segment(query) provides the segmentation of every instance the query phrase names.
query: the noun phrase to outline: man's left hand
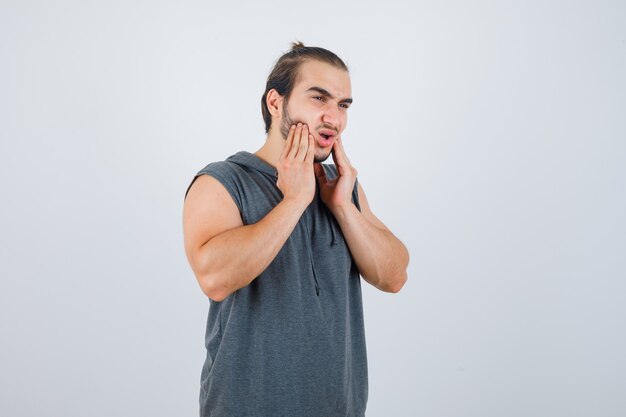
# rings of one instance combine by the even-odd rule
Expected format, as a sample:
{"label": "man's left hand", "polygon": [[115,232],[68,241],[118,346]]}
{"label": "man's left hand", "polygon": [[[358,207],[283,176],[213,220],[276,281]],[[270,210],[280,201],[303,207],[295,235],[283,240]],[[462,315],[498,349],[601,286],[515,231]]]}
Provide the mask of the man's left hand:
{"label": "man's left hand", "polygon": [[320,193],[322,200],[333,212],[349,205],[352,205],[352,195],[357,175],[357,170],[352,166],[347,157],[340,137],[338,137],[333,145],[332,152],[333,160],[336,166],[338,174],[336,178],[329,180],[326,177],[324,169],[318,162],[314,167],[316,176],[320,187]]}

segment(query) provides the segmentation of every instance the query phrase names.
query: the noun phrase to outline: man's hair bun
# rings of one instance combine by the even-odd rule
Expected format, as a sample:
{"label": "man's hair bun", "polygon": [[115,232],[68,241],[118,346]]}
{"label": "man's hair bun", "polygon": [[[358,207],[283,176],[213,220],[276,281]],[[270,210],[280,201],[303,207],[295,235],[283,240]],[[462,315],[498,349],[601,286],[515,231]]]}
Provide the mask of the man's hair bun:
{"label": "man's hair bun", "polygon": [[291,51],[294,51],[298,49],[305,48],[305,45],[300,41],[295,41],[297,42],[292,42],[291,47]]}

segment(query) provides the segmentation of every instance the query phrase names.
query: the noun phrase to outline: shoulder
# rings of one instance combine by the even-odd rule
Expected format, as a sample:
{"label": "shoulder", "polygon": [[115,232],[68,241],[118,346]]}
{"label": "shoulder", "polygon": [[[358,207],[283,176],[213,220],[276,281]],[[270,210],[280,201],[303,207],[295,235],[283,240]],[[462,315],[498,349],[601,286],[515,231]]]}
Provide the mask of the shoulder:
{"label": "shoulder", "polygon": [[[246,174],[245,170],[242,166],[228,160],[211,162],[195,174],[187,188],[184,199],[186,199],[192,188],[196,188],[196,184],[201,177],[202,178],[200,188],[214,188],[227,191],[235,202],[239,205],[240,187],[242,180]],[[212,177],[212,179],[204,178],[206,177]],[[211,191],[206,189],[202,191]]]}
{"label": "shoulder", "polygon": [[204,174],[215,175],[213,174],[224,175],[235,175],[243,171],[243,167],[236,163],[232,162],[228,160],[212,162],[207,165],[199,171],[196,175],[197,176]]}
{"label": "shoulder", "polygon": [[244,169],[240,166],[227,160],[223,161],[212,162],[207,165],[196,173],[187,190],[187,193],[197,178],[203,175],[208,175],[213,177],[223,183],[231,181],[240,174]]}
{"label": "shoulder", "polygon": [[237,173],[240,169],[236,164],[226,161],[211,162],[195,174],[185,193],[183,208],[183,225],[185,233],[185,240],[194,247],[206,241],[207,237],[242,224],[239,206],[239,194],[235,185]]}
{"label": "shoulder", "polygon": [[185,193],[184,206],[185,212],[193,213],[197,212],[218,211],[225,210],[239,212],[236,202],[236,195],[229,179],[229,173],[233,169],[227,165],[233,165],[220,162],[216,162],[208,165],[197,173],[192,180]]}

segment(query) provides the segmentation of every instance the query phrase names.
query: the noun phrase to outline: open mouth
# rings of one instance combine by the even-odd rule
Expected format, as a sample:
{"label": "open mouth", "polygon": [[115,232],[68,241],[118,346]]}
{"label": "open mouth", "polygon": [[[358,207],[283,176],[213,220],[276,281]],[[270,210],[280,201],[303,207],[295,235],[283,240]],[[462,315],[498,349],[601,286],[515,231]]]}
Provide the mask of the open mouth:
{"label": "open mouth", "polygon": [[334,136],[332,135],[320,133],[319,135],[320,139],[319,141],[319,145],[323,147],[328,147],[332,145]]}
{"label": "open mouth", "polygon": [[332,145],[336,136],[335,132],[332,130],[328,129],[324,129],[320,131],[319,132],[319,144],[323,147],[327,147]]}

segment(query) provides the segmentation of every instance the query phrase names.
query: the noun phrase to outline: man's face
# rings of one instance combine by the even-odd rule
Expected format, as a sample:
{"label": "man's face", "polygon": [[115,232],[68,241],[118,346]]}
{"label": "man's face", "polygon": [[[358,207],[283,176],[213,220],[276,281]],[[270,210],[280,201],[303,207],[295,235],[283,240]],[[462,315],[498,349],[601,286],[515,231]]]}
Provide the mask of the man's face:
{"label": "man's face", "polygon": [[286,140],[291,125],[300,122],[307,125],[310,132],[315,138],[315,162],[321,162],[327,159],[330,154],[335,141],[345,128],[347,123],[347,110],[352,101],[351,94],[351,85],[348,73],[327,63],[312,60],[304,62],[300,65],[296,82],[288,101],[283,101],[283,114],[279,129]]}

